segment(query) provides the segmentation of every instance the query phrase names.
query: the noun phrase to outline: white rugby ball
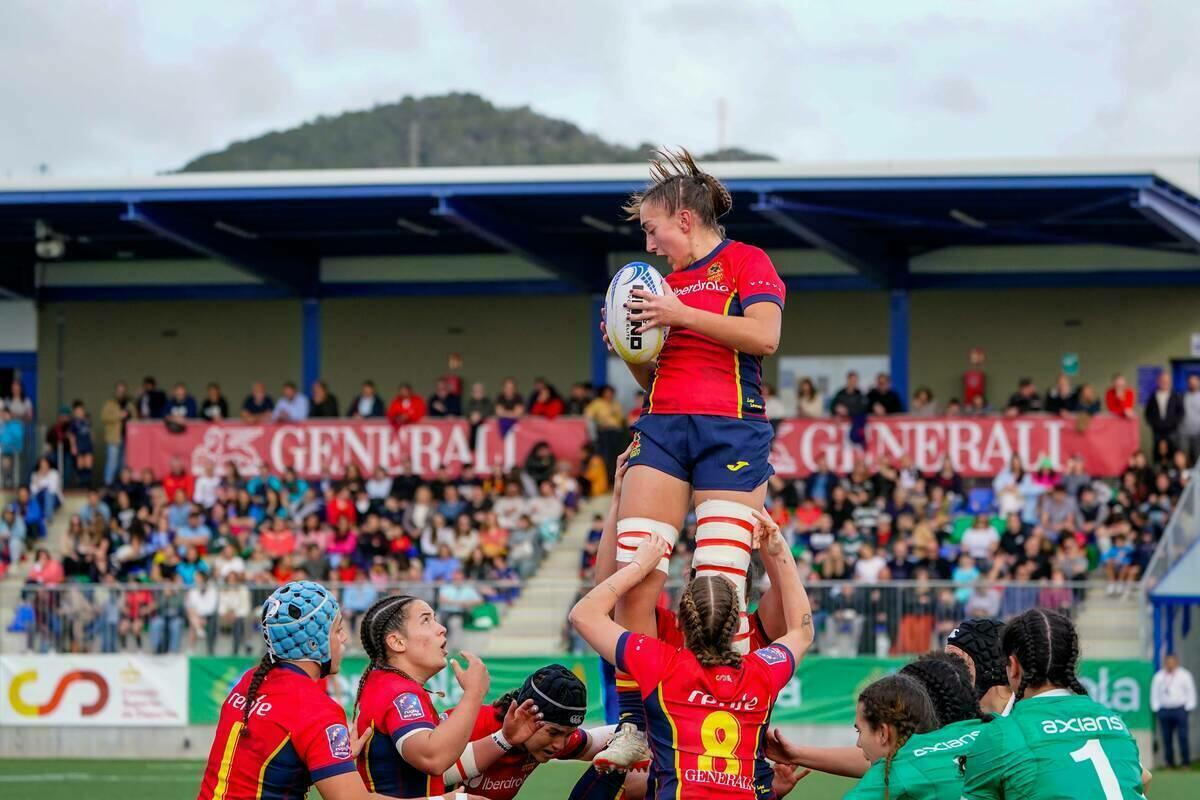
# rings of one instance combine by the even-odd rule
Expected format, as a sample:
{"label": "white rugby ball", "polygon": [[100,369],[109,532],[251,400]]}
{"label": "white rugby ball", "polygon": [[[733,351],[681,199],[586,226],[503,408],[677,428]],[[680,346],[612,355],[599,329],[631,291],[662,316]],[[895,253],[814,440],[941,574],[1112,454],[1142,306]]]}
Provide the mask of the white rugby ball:
{"label": "white rugby ball", "polygon": [[[632,262],[619,269],[612,279],[606,297],[606,324],[608,337],[616,353],[626,362],[636,364],[645,364],[655,359],[661,351],[669,331],[666,327],[659,327],[640,333],[635,333],[639,324],[628,317],[642,300],[631,293],[635,290],[643,290],[658,295],[666,294],[666,285],[663,276],[652,265],[642,262]],[[632,308],[625,308],[627,302]]]}

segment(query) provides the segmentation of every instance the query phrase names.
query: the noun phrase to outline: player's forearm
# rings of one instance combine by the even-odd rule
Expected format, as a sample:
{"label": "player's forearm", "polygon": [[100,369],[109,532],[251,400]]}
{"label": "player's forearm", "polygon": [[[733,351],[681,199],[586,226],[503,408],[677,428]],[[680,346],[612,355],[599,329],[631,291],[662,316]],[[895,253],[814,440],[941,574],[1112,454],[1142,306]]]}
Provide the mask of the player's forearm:
{"label": "player's forearm", "polygon": [[860,778],[865,775],[870,766],[862,750],[857,747],[831,747],[827,748],[809,747],[795,748],[794,754],[798,765],[828,774],[854,778]]}
{"label": "player's forearm", "polygon": [[459,759],[470,743],[470,735],[484,696],[478,690],[466,690],[455,712],[431,731],[418,733],[404,740],[401,749],[401,756],[413,766],[430,775],[442,775]]}
{"label": "player's forearm", "polygon": [[686,307],[684,327],[712,339],[725,346],[751,355],[766,356],[773,354],[778,349],[780,334],[779,318],[772,319],[762,319],[751,316],[728,316],[698,309]]}
{"label": "player's forearm", "polygon": [[614,494],[612,502],[606,516],[601,538],[597,550],[594,576],[597,583],[604,581],[617,570],[616,551],[617,524],[619,511],[619,495]]}
{"label": "player's forearm", "polygon": [[640,583],[649,572],[636,560],[623,568],[618,570],[597,585],[574,605],[568,620],[579,629],[581,634],[587,638],[584,628],[593,624],[598,620],[606,620],[615,608],[618,598]]}
{"label": "player's forearm", "polygon": [[774,553],[767,553],[764,559],[764,565],[772,587],[777,587],[779,594],[779,601],[788,635],[799,634],[806,645],[812,641],[813,633],[811,606],[807,593],[800,580],[794,559],[786,543],[782,543]]}
{"label": "player's forearm", "polygon": [[496,762],[505,752],[490,735],[471,742],[464,751],[461,757],[442,775],[447,786],[466,782],[482,774]]}

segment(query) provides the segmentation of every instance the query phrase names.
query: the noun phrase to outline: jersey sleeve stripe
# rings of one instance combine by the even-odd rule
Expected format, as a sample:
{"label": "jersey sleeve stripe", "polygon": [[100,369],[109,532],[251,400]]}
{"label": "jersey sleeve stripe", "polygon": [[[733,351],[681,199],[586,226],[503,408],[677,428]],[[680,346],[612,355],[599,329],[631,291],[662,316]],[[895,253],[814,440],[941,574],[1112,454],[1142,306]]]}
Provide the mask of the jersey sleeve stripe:
{"label": "jersey sleeve stripe", "polygon": [[748,296],[742,303],[743,309],[759,302],[772,302],[782,309],[784,306],[783,300],[773,294],[763,293]]}
{"label": "jersey sleeve stripe", "polygon": [[426,720],[421,720],[399,728],[393,733],[391,738],[398,747],[406,737],[421,730],[431,730],[435,728],[434,724]]}
{"label": "jersey sleeve stripe", "polygon": [[744,529],[749,532],[753,532],[755,525],[747,520],[734,517],[718,516],[711,516],[698,519],[697,526],[721,523],[733,525]]}
{"label": "jersey sleeve stripe", "polygon": [[311,780],[315,783],[326,778],[355,771],[356,767],[353,761],[341,761],[310,772]]}

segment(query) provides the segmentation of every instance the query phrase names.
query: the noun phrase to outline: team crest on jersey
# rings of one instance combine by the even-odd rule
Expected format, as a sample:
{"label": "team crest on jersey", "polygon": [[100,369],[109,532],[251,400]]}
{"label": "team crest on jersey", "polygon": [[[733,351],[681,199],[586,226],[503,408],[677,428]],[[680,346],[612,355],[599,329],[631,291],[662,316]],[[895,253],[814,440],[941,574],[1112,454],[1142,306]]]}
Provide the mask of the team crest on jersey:
{"label": "team crest on jersey", "polygon": [[755,654],[767,664],[770,665],[787,662],[787,655],[778,648],[773,646],[758,650]]}
{"label": "team crest on jersey", "polygon": [[706,280],[710,281],[719,282],[725,280],[721,263],[718,261],[709,266],[706,273]]}
{"label": "team crest on jersey", "polygon": [[341,724],[334,724],[326,728],[325,731],[331,754],[335,759],[347,759],[351,757],[351,748],[349,732],[346,726]]}
{"label": "team crest on jersey", "polygon": [[640,431],[634,431],[631,446],[629,453],[629,461],[640,455],[641,450]]}
{"label": "team crest on jersey", "polygon": [[420,699],[416,694],[410,692],[406,692],[394,698],[393,704],[402,720],[406,721],[420,719],[424,714]]}

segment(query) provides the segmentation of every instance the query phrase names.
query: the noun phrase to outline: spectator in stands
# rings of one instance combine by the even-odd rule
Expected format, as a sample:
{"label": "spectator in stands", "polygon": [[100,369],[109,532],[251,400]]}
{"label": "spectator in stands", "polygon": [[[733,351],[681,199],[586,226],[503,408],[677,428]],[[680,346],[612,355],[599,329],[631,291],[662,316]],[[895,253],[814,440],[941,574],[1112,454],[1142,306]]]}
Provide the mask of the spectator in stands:
{"label": "spectator in stands", "polygon": [[1101,409],[1101,402],[1094,387],[1089,383],[1083,383],[1079,389],[1076,400],[1077,413],[1093,416],[1100,413]]}
{"label": "spectator in stands", "polygon": [[1156,392],[1147,400],[1144,411],[1145,420],[1153,435],[1153,453],[1158,454],[1161,443],[1165,442],[1169,451],[1173,452],[1176,447],[1176,437],[1181,424],[1184,419],[1185,409],[1183,397],[1172,389],[1172,379],[1169,371],[1163,370],[1158,374]]}
{"label": "spectator in stands", "polygon": [[992,525],[989,517],[985,514],[979,514],[974,517],[972,525],[964,531],[960,544],[962,551],[971,557],[977,565],[984,569],[989,568],[992,561],[999,549],[1000,536]]}
{"label": "spectator in stands", "polygon": [[872,544],[866,542],[860,547],[854,567],[854,580],[859,583],[872,584],[889,578],[887,561],[882,554],[878,552]]}
{"label": "spectator in stands", "polygon": [[[463,569],[459,568],[453,572],[448,583],[444,583],[438,587],[438,611],[441,618],[455,620],[455,625],[460,628],[465,625],[473,609],[483,604],[484,599],[474,585],[467,583]],[[442,623],[450,626],[447,622]]]}
{"label": "spectator in stands", "polygon": [[55,512],[63,503],[62,483],[60,474],[48,457],[44,456],[38,459],[36,467],[30,478],[30,484],[25,496],[36,504],[37,508],[32,511],[33,519],[26,503],[22,503],[21,490],[18,489],[17,504],[23,508],[22,515],[33,536],[38,537],[42,535],[40,525],[44,519],[48,525]]}
{"label": "spectator in stands", "polygon": [[98,519],[106,526],[111,518],[111,511],[108,506],[100,500],[99,493],[95,490],[89,490],[85,504],[78,512],[82,522],[86,526],[90,526]]}
{"label": "spectator in stands", "polygon": [[914,394],[912,400],[909,413],[914,416],[921,417],[930,417],[937,416],[938,411],[932,390],[927,387],[922,386],[917,389]]}
{"label": "spectator in stands", "polygon": [[264,424],[270,421],[275,404],[273,399],[266,393],[265,384],[260,381],[255,381],[252,385],[251,391],[242,402],[241,417],[244,422],[254,424]]}
{"label": "spectator in stands", "polygon": [[428,583],[438,583],[448,581],[453,577],[455,573],[461,571],[461,564],[453,555],[450,544],[441,544],[437,550],[436,555],[426,560],[423,573],[423,580]]}
{"label": "spectator in stands", "polygon": [[0,401],[0,488],[13,488],[19,480],[17,465],[25,447],[25,424],[23,420],[15,418],[4,404]]}
{"label": "spectator in stands", "polygon": [[194,399],[187,390],[186,386],[182,381],[174,385],[171,396],[168,402],[165,415],[167,419],[180,424],[197,417],[197,406]]}
{"label": "spectator in stands", "polygon": [[252,608],[250,589],[243,582],[243,576],[238,572],[231,572],[218,590],[217,620],[219,630],[228,631],[231,638],[231,655],[236,656],[244,655],[243,651],[250,652],[250,648],[245,646],[245,635]]}
{"label": "spectator in stands", "polygon": [[857,372],[849,371],[846,376],[846,385],[834,395],[831,406],[835,411],[840,407],[848,417],[853,418],[860,417],[867,413],[869,409],[867,398],[858,386],[859,378]]}
{"label": "spectator in stands", "polygon": [[1054,568],[1062,572],[1071,581],[1086,580],[1089,569],[1089,562],[1087,554],[1083,550],[1077,538],[1072,535],[1061,538],[1059,551],[1054,558]]}
{"label": "spectator in stands", "polygon": [[80,400],[75,400],[72,405],[72,415],[68,431],[68,439],[77,477],[80,487],[91,486],[94,455],[94,444],[92,432],[92,423],[84,402]]}
{"label": "spectator in stands", "polygon": [[506,435],[512,424],[525,415],[526,407],[520,396],[515,379],[510,377],[504,379],[500,394],[496,397],[493,410],[493,415],[500,420],[500,431],[502,435]]}
{"label": "spectator in stands", "polygon": [[565,410],[565,405],[554,386],[540,378],[535,381],[535,387],[528,406],[530,415],[550,419],[554,419],[562,415]]}
{"label": "spectator in stands", "polygon": [[138,416],[143,419],[160,419],[164,417],[167,405],[167,397],[165,392],[158,388],[155,378],[147,375],[142,381],[142,390],[137,400]]}
{"label": "spectator in stands", "polygon": [[471,388],[471,393],[464,407],[464,413],[468,421],[474,428],[493,415],[495,403],[487,396],[485,384],[476,381]]}
{"label": "spectator in stands", "polygon": [[892,387],[890,375],[882,372],[877,375],[875,385],[867,394],[867,405],[870,413],[877,415],[887,415],[901,413],[904,409],[902,400]]}
{"label": "spectator in stands", "polygon": [[424,400],[413,392],[411,384],[403,383],[399,387],[396,395],[392,398],[387,411],[387,418],[395,427],[418,422],[426,416],[426,406]]}
{"label": "spectator in stands", "polygon": [[1133,558],[1134,548],[1128,541],[1126,534],[1117,532],[1112,538],[1112,544],[1101,557],[1101,565],[1109,582],[1107,593],[1111,595],[1123,594],[1128,591],[1130,584],[1136,580],[1136,568],[1133,564]]}
{"label": "spectator in stands", "polygon": [[529,479],[529,484],[526,488],[527,493],[532,494],[541,483],[552,479],[556,464],[556,460],[548,442],[539,442],[534,445],[526,459],[524,466],[524,475]]}
{"label": "spectator in stands", "polygon": [[136,415],[136,408],[129,396],[125,382],[117,381],[114,387],[114,393],[104,404],[101,409],[101,417],[106,445],[104,480],[106,486],[111,485],[123,466],[126,422]]}
{"label": "spectator in stands", "polygon": [[815,418],[825,416],[826,412],[824,399],[810,378],[805,377],[800,380],[797,392],[797,415],[805,418]]}
{"label": "spectator in stands", "polygon": [[1044,410],[1041,398],[1032,378],[1022,378],[1018,384],[1018,390],[1010,397],[1004,413],[1010,417],[1030,413],[1038,413]]}
{"label": "spectator in stands", "polygon": [[315,380],[310,388],[311,396],[311,407],[309,415],[312,418],[337,418],[339,414],[339,407],[337,397],[329,391],[326,381],[322,380]]}
{"label": "spectator in stands", "polygon": [[351,417],[357,419],[379,418],[385,416],[385,410],[382,400],[377,396],[375,384],[371,380],[363,381],[359,394],[352,401],[349,408]]}
{"label": "spectator in stands", "polygon": [[1084,459],[1081,454],[1076,453],[1069,457],[1066,468],[1061,478],[1061,482],[1068,496],[1077,499],[1084,487],[1090,485],[1092,479],[1086,472]]}
{"label": "spectator in stands", "polygon": [[1117,416],[1131,418],[1135,416],[1134,411],[1135,399],[1133,390],[1128,387],[1125,377],[1119,373],[1112,375],[1112,382],[1105,394],[1105,407],[1108,412]]}
{"label": "spectator in stands", "polygon": [[435,389],[428,399],[428,415],[433,418],[456,417],[462,416],[461,397],[451,393],[448,384],[445,380],[439,379],[435,385]]}
{"label": "spectator in stands", "polygon": [[229,416],[228,404],[223,395],[219,384],[211,381],[206,388],[206,396],[200,408],[200,417],[209,422],[219,422],[227,420]]}
{"label": "spectator in stands", "polygon": [[310,410],[309,400],[304,394],[299,392],[295,382],[288,381],[283,384],[280,398],[272,410],[271,420],[275,422],[297,422],[306,420],[309,416]]}
{"label": "spectator in stands", "polygon": [[573,384],[568,398],[566,402],[565,413],[572,416],[583,416],[587,407],[594,397],[593,386],[589,383],[583,381]]}
{"label": "spectator in stands", "polygon": [[[11,504],[0,511],[0,560],[4,565],[19,564],[22,560],[26,549],[27,533],[25,522],[17,513]],[[0,567],[0,577],[3,577],[4,569]]]}
{"label": "spectator in stands", "polygon": [[1064,373],[1060,373],[1054,386],[1047,391],[1044,403],[1044,408],[1047,413],[1065,415],[1076,412],[1079,408],[1079,391],[1072,388],[1069,376]]}
{"label": "spectator in stands", "polygon": [[1060,483],[1053,487],[1051,491],[1043,495],[1040,499],[1041,510],[1040,515],[1040,524],[1042,528],[1056,537],[1061,533],[1073,533],[1078,512],[1077,502],[1074,496],[1069,495],[1065,486]]}
{"label": "spectator in stands", "polygon": [[194,582],[186,592],[185,599],[185,607],[189,622],[190,641],[193,648],[198,638],[203,637],[207,655],[211,656],[215,654],[215,645],[218,628],[219,595],[215,584],[211,583],[207,572],[197,571],[194,577]]}
{"label": "spectator in stands", "polygon": [[185,608],[185,601],[180,582],[176,576],[166,580],[156,564],[151,574],[151,581],[161,587],[157,604],[147,624],[147,634],[150,652],[156,654],[178,653],[182,644],[182,635],[187,624],[187,612]]}
{"label": "spectator in stands", "polygon": [[595,425],[597,451],[604,460],[607,474],[611,475],[615,469],[617,457],[625,447],[627,441],[625,415],[624,411],[616,398],[615,388],[605,385],[600,387],[597,397],[586,406],[583,415]]}
{"label": "spectator in stands", "polygon": [[782,399],[778,395],[773,385],[764,381],[762,384],[762,393],[765,417],[775,426],[778,422],[786,416],[786,408]]}
{"label": "spectator in stands", "polygon": [[10,385],[10,395],[6,398],[0,398],[0,405],[7,409],[13,418],[28,424],[33,422],[34,414],[33,404],[28,397],[20,380],[14,379]]}
{"label": "spectator in stands", "polygon": [[1183,396],[1183,417],[1180,424],[1178,445],[1181,450],[1186,453],[1189,461],[1194,464],[1200,456],[1200,375],[1190,374],[1187,381],[1187,391]]}

